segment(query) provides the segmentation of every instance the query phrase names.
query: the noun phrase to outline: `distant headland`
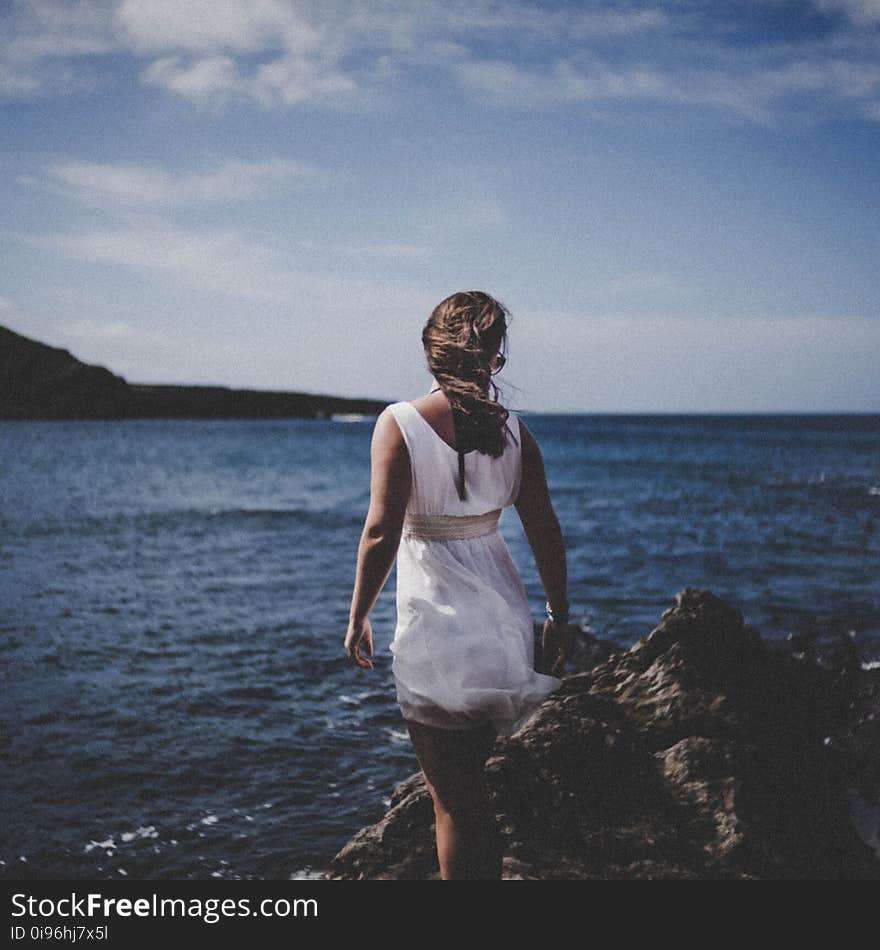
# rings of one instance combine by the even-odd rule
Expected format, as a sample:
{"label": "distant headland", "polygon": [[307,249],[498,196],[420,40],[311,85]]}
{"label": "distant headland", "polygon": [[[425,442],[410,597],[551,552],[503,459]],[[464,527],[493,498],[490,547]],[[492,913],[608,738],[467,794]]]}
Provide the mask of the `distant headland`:
{"label": "distant headland", "polygon": [[22,419],[217,418],[327,418],[337,415],[378,415],[389,402],[363,398],[350,398],[297,392],[252,390],[215,386],[131,383],[103,367],[82,362],[65,349],[50,346],[0,326],[0,419]]}

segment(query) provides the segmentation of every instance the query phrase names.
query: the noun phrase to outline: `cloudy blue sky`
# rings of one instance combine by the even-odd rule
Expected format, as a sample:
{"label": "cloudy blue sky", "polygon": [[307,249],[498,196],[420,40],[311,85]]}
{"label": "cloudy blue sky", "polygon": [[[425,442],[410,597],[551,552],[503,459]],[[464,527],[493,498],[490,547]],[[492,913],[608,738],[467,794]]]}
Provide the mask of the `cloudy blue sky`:
{"label": "cloudy blue sky", "polygon": [[419,331],[433,305],[455,289],[481,288],[501,298],[512,311],[508,398],[518,407],[552,411],[880,411],[880,0],[604,3],[308,0],[136,0],[56,3],[43,0],[0,2],[0,322],[141,382],[209,383],[408,399],[426,390]]}

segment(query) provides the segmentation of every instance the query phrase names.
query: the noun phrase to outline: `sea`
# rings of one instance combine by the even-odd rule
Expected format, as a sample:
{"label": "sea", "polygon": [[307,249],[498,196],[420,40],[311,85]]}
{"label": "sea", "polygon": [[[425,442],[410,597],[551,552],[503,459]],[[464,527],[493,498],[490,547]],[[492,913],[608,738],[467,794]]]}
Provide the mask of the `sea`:
{"label": "sea", "polygon": [[[374,419],[346,416],[319,420],[160,420],[0,422],[0,751],[2,755],[0,877],[83,879],[305,879],[318,876],[355,831],[383,816],[393,786],[419,768],[396,704],[388,647],[395,629],[394,571],[373,610],[375,669],[348,666],[343,649],[360,533],[369,500],[369,448]],[[553,501],[566,538],[572,618],[593,634],[626,648],[648,634],[684,587],[705,587],[731,602],[766,640],[818,633],[852,637],[867,666],[880,662],[880,415],[523,415],[542,448]],[[545,596],[513,508],[504,510],[501,527],[526,586],[536,620],[542,617]]]}

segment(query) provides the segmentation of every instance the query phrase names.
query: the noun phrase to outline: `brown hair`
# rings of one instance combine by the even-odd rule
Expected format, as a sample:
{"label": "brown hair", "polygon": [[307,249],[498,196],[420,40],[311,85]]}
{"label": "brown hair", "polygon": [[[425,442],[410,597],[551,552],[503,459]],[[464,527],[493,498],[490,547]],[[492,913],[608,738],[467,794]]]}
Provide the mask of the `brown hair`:
{"label": "brown hair", "polygon": [[429,369],[448,398],[451,405],[461,463],[465,452],[475,449],[496,458],[503,454],[505,446],[508,412],[498,401],[499,391],[492,378],[491,361],[496,352],[502,353],[506,343],[509,311],[498,301],[481,291],[462,291],[449,296],[434,309],[423,329],[422,340]]}

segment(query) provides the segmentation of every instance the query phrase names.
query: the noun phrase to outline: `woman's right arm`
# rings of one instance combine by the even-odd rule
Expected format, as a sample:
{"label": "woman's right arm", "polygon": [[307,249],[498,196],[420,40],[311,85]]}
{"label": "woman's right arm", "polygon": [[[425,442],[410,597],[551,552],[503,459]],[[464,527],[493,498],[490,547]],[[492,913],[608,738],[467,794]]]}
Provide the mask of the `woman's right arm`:
{"label": "woman's right arm", "polygon": [[[352,596],[349,625],[345,640],[345,651],[349,660],[364,668],[372,668],[372,629],[368,615],[387,579],[397,553],[411,487],[411,472],[408,452],[400,429],[390,410],[386,408],[377,418],[371,444],[371,480],[370,503],[358,548],[355,582]],[[364,644],[367,656],[361,654],[360,643]]]}
{"label": "woman's right arm", "polygon": [[[563,535],[550,497],[542,454],[536,440],[520,419],[522,466],[521,484],[515,506],[522,522],[525,534],[533,553],[538,571],[552,611],[559,616],[567,616],[568,609],[567,588],[567,561]],[[568,648],[568,637],[563,635],[554,638],[558,655],[552,665],[554,671],[561,665]],[[553,624],[545,623],[544,640],[545,646],[554,627],[565,629],[565,624]]]}

